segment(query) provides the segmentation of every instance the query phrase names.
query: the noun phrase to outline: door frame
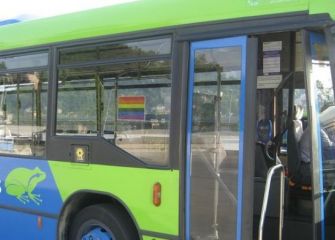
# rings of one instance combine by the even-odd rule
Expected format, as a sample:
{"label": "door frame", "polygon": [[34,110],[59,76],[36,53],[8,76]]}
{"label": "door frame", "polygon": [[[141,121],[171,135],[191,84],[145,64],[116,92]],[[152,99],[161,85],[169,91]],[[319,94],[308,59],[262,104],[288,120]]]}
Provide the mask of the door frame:
{"label": "door frame", "polygon": [[[316,87],[315,84],[311,78],[310,74],[312,67],[312,58],[311,39],[310,41],[311,34],[315,34],[316,32],[312,30],[302,30],[303,52],[305,60],[304,68],[305,76],[305,82],[307,93],[307,100],[309,108],[309,117],[308,119],[311,131],[310,132],[311,146],[317,146],[311,148],[311,169],[312,185],[313,207],[313,239],[324,240],[327,238],[326,233],[325,218],[325,214],[324,210],[325,206],[324,202],[323,185],[323,166],[322,161],[323,161],[320,132],[320,125],[318,117],[319,107],[315,91]],[[324,30],[319,32],[320,34],[324,34],[325,42],[328,48],[329,53],[330,69],[333,85],[333,89],[335,93],[335,43],[333,38],[331,37],[332,31],[335,31],[335,24],[325,27]]]}
{"label": "door frame", "polygon": [[186,144],[186,167],[185,180],[186,184],[185,193],[185,230],[186,240],[190,240],[190,231],[191,221],[190,217],[191,191],[191,146],[192,124],[192,112],[194,77],[195,51],[200,49],[232,47],[241,46],[241,57],[240,110],[239,149],[238,161],[237,198],[238,200],[237,205],[236,240],[247,239],[252,239],[253,221],[253,189],[255,145],[256,137],[256,105],[257,61],[258,49],[257,51],[258,42],[256,38],[249,38],[246,36],[239,36],[237,37],[225,38],[191,42],[190,47],[189,73],[188,84],[187,111]]}

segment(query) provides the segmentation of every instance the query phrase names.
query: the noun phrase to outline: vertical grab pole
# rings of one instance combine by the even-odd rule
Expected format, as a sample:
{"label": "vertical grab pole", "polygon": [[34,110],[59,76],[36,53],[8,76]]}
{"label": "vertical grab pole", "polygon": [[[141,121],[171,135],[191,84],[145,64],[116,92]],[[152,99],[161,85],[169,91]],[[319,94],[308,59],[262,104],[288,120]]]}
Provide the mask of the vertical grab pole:
{"label": "vertical grab pole", "polygon": [[280,181],[280,208],[279,231],[279,240],[282,240],[283,227],[284,215],[284,199],[285,195],[284,188],[285,188],[284,184],[284,180],[285,176],[284,173],[284,169],[283,165],[282,165]]}
{"label": "vertical grab pole", "polygon": [[279,240],[282,240],[282,233],[283,223],[284,211],[283,213],[284,207],[284,167],[281,163],[277,163],[277,164],[269,169],[267,176],[264,194],[262,207],[258,234],[258,240],[263,240],[263,233],[265,216],[267,208],[268,201],[271,183],[272,182],[272,178],[274,174],[277,170],[281,170],[280,187],[280,209],[279,230]]}

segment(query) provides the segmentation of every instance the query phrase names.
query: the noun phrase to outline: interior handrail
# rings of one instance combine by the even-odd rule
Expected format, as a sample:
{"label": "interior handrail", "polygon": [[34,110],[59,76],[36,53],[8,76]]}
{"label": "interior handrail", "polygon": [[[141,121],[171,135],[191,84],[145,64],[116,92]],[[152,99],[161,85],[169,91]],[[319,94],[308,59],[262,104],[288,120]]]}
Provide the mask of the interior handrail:
{"label": "interior handrail", "polygon": [[283,164],[282,166],[277,156],[277,164],[269,169],[267,176],[265,188],[261,213],[258,235],[258,240],[263,240],[263,233],[265,217],[266,212],[267,208],[270,189],[271,184],[274,173],[278,170],[282,171],[281,172],[280,183],[280,207],[279,228],[279,240],[282,240],[283,219],[284,217],[284,174],[285,170]]}

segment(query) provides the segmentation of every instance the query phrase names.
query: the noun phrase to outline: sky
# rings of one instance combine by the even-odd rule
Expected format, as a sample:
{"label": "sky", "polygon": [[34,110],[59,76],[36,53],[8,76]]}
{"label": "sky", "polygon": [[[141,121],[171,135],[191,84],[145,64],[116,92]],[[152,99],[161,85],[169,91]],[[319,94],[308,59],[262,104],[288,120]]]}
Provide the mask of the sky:
{"label": "sky", "polygon": [[111,5],[119,4],[127,2],[132,2],[137,0],[28,0],[24,1],[20,0],[8,0],[1,5],[0,12],[0,21],[11,19],[16,19],[25,20],[32,19],[41,18],[63,14],[73,12],[95,8]]}

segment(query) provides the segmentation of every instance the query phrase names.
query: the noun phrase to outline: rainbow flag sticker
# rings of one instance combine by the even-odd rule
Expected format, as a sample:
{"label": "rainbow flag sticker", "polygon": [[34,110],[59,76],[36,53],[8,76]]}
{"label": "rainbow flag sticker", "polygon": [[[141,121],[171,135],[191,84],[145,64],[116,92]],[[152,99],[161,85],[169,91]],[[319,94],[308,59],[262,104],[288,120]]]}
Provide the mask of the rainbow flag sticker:
{"label": "rainbow flag sticker", "polygon": [[145,96],[122,96],[118,97],[118,118],[119,120],[140,121],[144,121],[145,119]]}

